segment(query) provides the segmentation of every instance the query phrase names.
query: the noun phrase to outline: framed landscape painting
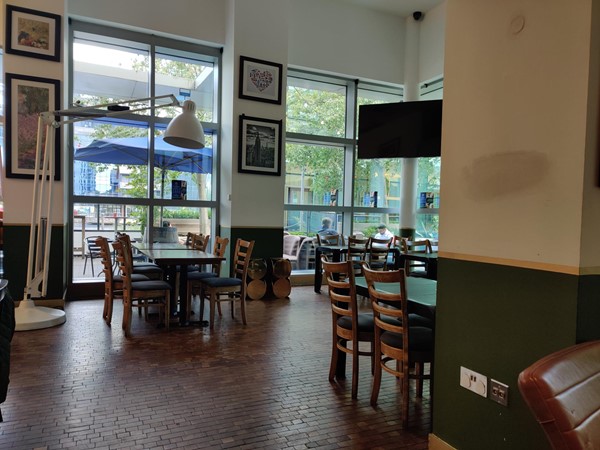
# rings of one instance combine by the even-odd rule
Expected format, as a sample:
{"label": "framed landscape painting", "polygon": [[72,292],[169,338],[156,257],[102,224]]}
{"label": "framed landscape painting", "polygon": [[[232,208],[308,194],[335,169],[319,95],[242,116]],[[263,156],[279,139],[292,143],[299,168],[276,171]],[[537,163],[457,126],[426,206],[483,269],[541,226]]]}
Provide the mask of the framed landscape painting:
{"label": "framed landscape painting", "polygon": [[[35,168],[38,122],[39,113],[60,110],[60,84],[59,80],[6,73],[6,155],[6,176],[14,178],[33,178]],[[56,131],[54,146],[55,156],[54,179],[60,180],[60,133]],[[45,142],[45,133],[42,138],[42,146]]]}
{"label": "framed landscape painting", "polygon": [[252,173],[256,174],[281,176],[281,139],[282,121],[251,117],[240,115],[240,122],[238,172],[243,173]]}
{"label": "framed landscape painting", "polygon": [[51,13],[24,8],[11,5],[7,5],[6,10],[6,26],[5,49],[6,53],[55,61],[60,61],[61,35],[61,16]]}

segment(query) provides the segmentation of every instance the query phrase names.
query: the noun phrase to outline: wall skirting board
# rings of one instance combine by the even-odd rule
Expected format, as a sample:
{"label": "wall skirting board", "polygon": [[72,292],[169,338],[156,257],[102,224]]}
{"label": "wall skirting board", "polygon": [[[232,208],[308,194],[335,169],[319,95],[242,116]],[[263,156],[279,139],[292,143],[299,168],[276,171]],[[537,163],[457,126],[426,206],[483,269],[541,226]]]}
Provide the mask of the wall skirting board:
{"label": "wall skirting board", "polygon": [[429,437],[429,444],[428,449],[431,450],[457,450],[441,439],[439,438],[434,434],[430,434]]}

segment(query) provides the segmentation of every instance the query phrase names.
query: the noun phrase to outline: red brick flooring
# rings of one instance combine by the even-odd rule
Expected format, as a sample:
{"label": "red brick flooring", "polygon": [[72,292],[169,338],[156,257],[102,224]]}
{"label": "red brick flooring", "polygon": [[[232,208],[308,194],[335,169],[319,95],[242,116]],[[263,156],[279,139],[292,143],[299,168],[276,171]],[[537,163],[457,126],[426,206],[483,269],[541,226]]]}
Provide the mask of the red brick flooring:
{"label": "red brick flooring", "polygon": [[122,307],[116,302],[112,329],[102,322],[102,301],[80,301],[67,303],[67,323],[55,328],[15,333],[12,346],[11,379],[7,400],[1,406],[4,422],[0,424],[0,449],[225,449],[229,448],[260,449],[352,448],[357,449],[426,449],[429,429],[429,385],[421,402],[411,394],[410,421],[407,430],[401,430],[398,383],[385,373],[377,409],[369,405],[371,377],[368,357],[362,359],[358,401],[350,397],[350,380],[333,385],[327,380],[330,354],[330,314],[327,296],[315,294],[310,287],[294,287],[291,299],[248,301],[248,326],[244,327],[239,318],[231,319],[228,305],[224,304],[223,319],[217,319],[213,335],[207,328],[173,328],[168,332],[134,315],[131,339],[125,339],[120,326]]}

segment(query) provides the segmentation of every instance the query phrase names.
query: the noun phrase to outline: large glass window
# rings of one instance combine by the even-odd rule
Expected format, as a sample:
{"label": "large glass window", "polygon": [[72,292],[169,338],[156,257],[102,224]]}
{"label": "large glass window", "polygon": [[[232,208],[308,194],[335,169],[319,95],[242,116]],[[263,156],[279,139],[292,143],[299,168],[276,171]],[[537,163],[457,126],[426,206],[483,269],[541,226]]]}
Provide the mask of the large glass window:
{"label": "large glass window", "polygon": [[[86,106],[125,102],[130,109],[117,116],[79,121],[73,125],[72,167],[73,249],[73,280],[92,277],[89,267],[83,272],[86,236],[101,235],[112,239],[116,231],[126,231],[136,238],[152,233],[154,227],[171,226],[183,237],[189,231],[199,231],[213,235],[217,199],[213,171],[218,152],[218,91],[217,74],[220,62],[220,51],[216,49],[149,35],[87,24],[74,20],[72,46],[72,104]],[[181,112],[180,107],[166,106],[170,100],[167,95],[174,95],[180,103],[190,98],[196,105],[197,117],[203,122],[206,138],[206,148],[198,150],[181,149],[165,143],[161,136],[170,120]]]}
{"label": "large glass window", "polygon": [[[285,214],[285,231],[310,238],[320,229],[323,218],[331,219],[333,228],[343,234],[363,233],[368,236],[375,234],[379,223],[385,223],[395,235],[400,233],[400,200],[402,158],[360,160],[356,158],[358,113],[360,105],[399,102],[403,100],[402,87],[360,82],[289,69],[287,92]],[[435,199],[429,206],[417,209],[416,235],[437,238],[438,220],[440,158],[418,158],[417,194],[426,193]],[[423,99],[441,98],[442,88],[441,80],[437,80],[421,88]],[[296,269],[312,269],[310,258],[300,258]],[[301,249],[309,254],[310,249]]]}

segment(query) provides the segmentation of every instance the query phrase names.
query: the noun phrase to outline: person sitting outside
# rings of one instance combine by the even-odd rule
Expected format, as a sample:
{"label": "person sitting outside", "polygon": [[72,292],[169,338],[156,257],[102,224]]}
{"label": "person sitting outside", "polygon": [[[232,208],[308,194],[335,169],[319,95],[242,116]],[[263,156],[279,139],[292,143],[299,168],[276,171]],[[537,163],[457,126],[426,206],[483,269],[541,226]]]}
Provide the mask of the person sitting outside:
{"label": "person sitting outside", "polygon": [[331,228],[332,223],[332,219],[328,217],[324,217],[322,220],[322,227],[317,233],[317,234],[322,235],[338,235],[337,231]]}

